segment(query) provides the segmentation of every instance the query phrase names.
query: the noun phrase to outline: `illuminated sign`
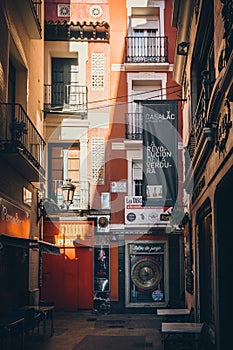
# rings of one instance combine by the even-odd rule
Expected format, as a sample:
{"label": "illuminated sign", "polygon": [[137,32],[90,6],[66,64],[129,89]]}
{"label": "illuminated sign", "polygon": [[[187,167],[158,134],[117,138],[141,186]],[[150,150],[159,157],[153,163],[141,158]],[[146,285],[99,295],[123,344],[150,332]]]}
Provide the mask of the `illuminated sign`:
{"label": "illuminated sign", "polygon": [[8,201],[0,197],[0,232],[4,234],[13,236],[21,238],[29,238],[30,226],[30,217],[29,213],[21,209],[15,205]]}

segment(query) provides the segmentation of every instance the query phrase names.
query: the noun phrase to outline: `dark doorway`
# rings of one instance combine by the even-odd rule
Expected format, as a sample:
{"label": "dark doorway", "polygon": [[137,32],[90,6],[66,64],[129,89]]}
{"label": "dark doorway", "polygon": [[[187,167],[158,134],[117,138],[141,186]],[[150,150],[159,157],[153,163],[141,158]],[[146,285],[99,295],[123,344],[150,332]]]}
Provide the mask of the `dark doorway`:
{"label": "dark doorway", "polygon": [[232,293],[230,285],[230,281],[232,274],[232,256],[233,234],[232,230],[233,204],[232,200],[233,196],[233,168],[232,168],[217,187],[215,199],[216,221],[216,241],[217,263],[217,323],[219,328],[217,334],[218,334],[217,341],[218,346],[217,349],[227,349],[232,337],[230,329],[229,330],[230,325],[228,320],[231,319],[232,301]]}
{"label": "dark doorway", "polygon": [[214,304],[213,281],[213,275],[214,277],[213,268],[213,250],[212,227],[212,217],[210,205],[209,201],[207,201],[207,205],[204,209],[203,207],[201,212],[203,215],[199,220],[198,225],[199,223],[199,263],[200,285],[200,318],[201,322],[206,322],[210,325],[214,325]]}

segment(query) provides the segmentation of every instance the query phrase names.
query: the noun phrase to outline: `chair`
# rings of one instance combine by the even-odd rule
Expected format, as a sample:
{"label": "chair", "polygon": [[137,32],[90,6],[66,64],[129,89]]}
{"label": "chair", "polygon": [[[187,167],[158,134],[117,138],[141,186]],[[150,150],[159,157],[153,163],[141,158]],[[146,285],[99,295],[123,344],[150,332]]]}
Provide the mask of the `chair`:
{"label": "chair", "polygon": [[39,315],[34,308],[29,308],[31,309],[25,310],[25,314],[24,316],[25,320],[24,325],[25,333],[28,334],[30,333],[28,332],[32,332],[33,335],[34,333],[35,328],[37,328],[37,333],[39,333],[39,327],[40,319]]}

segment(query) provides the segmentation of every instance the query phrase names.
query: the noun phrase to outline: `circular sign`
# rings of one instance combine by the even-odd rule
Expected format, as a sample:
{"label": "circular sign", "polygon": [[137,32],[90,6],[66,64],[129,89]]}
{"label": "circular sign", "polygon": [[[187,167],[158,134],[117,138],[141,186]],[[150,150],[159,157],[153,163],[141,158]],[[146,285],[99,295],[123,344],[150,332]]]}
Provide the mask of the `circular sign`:
{"label": "circular sign", "polygon": [[91,16],[96,18],[101,16],[102,14],[102,9],[101,7],[97,5],[94,5],[90,7],[89,12]]}
{"label": "circular sign", "polygon": [[131,222],[135,221],[136,217],[135,213],[131,212],[127,214],[127,219],[130,223]]}
{"label": "circular sign", "polygon": [[163,299],[163,295],[162,291],[158,290],[154,290],[152,293],[152,299],[155,301],[162,301]]}
{"label": "circular sign", "polygon": [[100,227],[105,228],[108,226],[109,222],[107,217],[100,217],[98,221]]}
{"label": "circular sign", "polygon": [[137,287],[143,290],[150,290],[155,288],[158,284],[161,279],[161,272],[160,267],[156,261],[151,257],[146,257],[148,258],[143,258],[138,260],[133,266],[131,272],[131,277],[133,281]]}

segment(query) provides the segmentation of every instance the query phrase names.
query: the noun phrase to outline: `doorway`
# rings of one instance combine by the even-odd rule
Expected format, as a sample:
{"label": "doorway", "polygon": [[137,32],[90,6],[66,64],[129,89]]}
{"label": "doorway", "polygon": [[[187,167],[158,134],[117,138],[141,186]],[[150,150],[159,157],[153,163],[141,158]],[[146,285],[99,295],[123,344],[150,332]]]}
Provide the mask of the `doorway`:
{"label": "doorway", "polygon": [[232,295],[232,291],[230,287],[230,276],[232,276],[232,245],[233,241],[232,226],[232,218],[233,206],[232,202],[233,192],[233,185],[232,181],[233,175],[233,167],[225,176],[217,187],[215,198],[215,204],[216,218],[215,222],[216,228],[216,241],[217,263],[217,323],[218,327],[217,334],[217,341],[218,345],[217,349],[227,349],[228,345],[231,340],[231,334],[230,325],[227,321],[231,315]]}

